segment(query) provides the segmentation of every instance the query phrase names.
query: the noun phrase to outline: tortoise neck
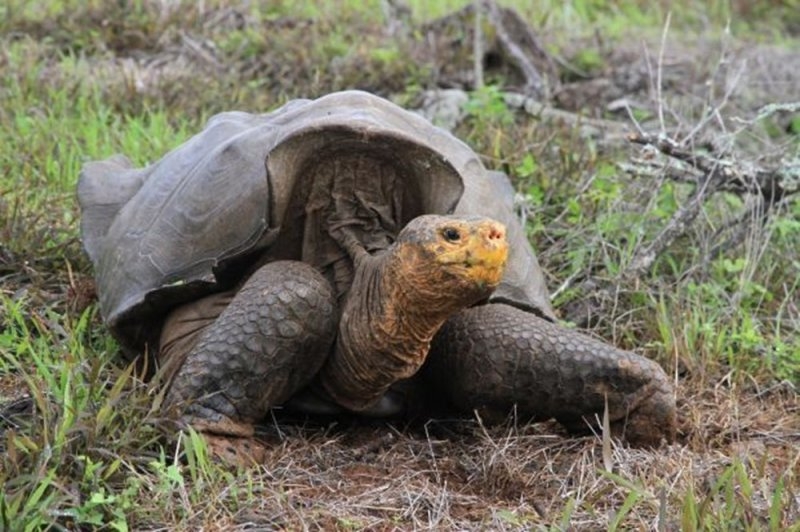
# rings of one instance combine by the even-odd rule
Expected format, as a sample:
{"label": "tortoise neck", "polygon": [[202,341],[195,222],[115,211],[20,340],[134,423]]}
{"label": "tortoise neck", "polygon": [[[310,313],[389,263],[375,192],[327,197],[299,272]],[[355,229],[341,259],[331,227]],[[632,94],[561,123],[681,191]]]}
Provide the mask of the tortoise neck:
{"label": "tortoise neck", "polygon": [[393,333],[403,337],[408,336],[420,341],[428,342],[449,316],[467,305],[450,287],[445,274],[437,264],[425,257],[420,257],[421,251],[414,246],[406,245],[394,246],[391,253],[385,254],[381,279],[383,320],[394,325]]}
{"label": "tortoise neck", "polygon": [[328,392],[340,405],[353,410],[363,410],[376,403],[394,382],[413,376],[426,360],[433,337],[448,317],[465,306],[452,291],[438,282],[435,265],[425,268],[426,260],[421,260],[413,246],[393,245],[384,252],[376,255],[362,254],[355,261],[354,280],[344,305],[335,350],[320,373],[321,381]]}
{"label": "tortoise neck", "polygon": [[364,254],[356,263],[355,279],[345,307],[369,330],[373,345],[364,347],[365,352],[378,348],[396,357],[425,358],[431,339],[447,318],[463,306],[437,282],[430,268],[409,267],[408,250],[402,246],[393,246],[384,252],[376,255]]}

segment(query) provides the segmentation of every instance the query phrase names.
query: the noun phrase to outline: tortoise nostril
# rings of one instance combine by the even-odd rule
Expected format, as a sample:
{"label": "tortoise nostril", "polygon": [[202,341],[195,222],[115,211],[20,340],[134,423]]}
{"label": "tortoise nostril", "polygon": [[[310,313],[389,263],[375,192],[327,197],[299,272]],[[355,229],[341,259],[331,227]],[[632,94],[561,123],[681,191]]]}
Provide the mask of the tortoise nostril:
{"label": "tortoise nostril", "polygon": [[503,237],[503,232],[496,228],[491,228],[488,234],[488,239],[491,240],[495,240],[502,239]]}

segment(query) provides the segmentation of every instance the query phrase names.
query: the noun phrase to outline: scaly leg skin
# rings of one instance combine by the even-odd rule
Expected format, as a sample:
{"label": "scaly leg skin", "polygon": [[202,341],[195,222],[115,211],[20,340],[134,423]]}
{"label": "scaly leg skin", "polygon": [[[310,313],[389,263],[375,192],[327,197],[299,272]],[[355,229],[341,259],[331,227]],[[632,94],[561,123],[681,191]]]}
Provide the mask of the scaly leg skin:
{"label": "scaly leg skin", "polygon": [[204,435],[212,453],[227,461],[242,464],[263,459],[264,449],[250,437],[254,434],[253,424],[263,418],[271,407],[282,403],[298,390],[307,385],[322,365],[332,346],[337,324],[335,299],[329,283],[314,268],[299,262],[281,261],[267,264],[253,274],[215,321],[203,331],[173,378],[167,394],[167,405],[177,407],[182,419]]}
{"label": "scaly leg skin", "polygon": [[509,413],[515,404],[519,414],[540,419],[555,418],[570,431],[586,431],[588,422],[596,427],[595,418],[602,418],[607,398],[612,431],[634,445],[658,445],[662,440],[673,441],[676,430],[676,409],[673,389],[663,369],[653,361],[617,348],[545,320],[535,315],[504,304],[490,304],[465,310],[448,320],[433,340],[425,377],[434,379],[444,390],[453,406],[462,411],[487,409],[491,412]]}

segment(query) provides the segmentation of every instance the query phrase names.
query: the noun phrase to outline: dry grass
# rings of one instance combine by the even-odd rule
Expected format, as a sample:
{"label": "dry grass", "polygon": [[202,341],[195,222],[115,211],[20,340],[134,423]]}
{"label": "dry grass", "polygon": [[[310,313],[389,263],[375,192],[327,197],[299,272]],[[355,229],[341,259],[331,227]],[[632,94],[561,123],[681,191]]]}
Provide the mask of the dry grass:
{"label": "dry grass", "polygon": [[[678,443],[660,449],[642,450],[612,445],[610,473],[603,468],[602,437],[575,438],[564,436],[554,424],[520,425],[510,419],[502,425],[487,428],[477,421],[438,421],[415,427],[341,420],[324,425],[282,421],[262,429],[261,437],[270,444],[266,465],[205,488],[199,500],[178,492],[171,494],[182,513],[177,523],[143,521],[140,526],[168,526],[246,529],[251,526],[297,529],[469,529],[518,530],[567,524],[574,530],[600,530],[615,522],[624,529],[683,530],[697,528],[719,529],[737,521],[751,527],[789,529],[800,519],[797,472],[800,461],[800,401],[792,390],[775,390],[761,394],[735,389],[721,382],[711,390],[693,388],[689,382],[680,385],[682,433]],[[249,494],[239,506],[230,504],[231,491]],[[777,503],[782,509],[776,522],[770,513]],[[775,493],[779,480],[784,486],[776,504]],[[687,494],[691,494],[696,509],[691,510]],[[627,500],[636,503],[623,513]]]}

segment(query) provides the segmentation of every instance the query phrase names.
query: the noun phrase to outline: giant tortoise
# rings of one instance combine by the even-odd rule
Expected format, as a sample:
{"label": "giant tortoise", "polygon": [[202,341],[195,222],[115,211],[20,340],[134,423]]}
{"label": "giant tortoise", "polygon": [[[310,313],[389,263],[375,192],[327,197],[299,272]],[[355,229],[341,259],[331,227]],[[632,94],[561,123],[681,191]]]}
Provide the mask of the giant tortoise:
{"label": "giant tortoise", "polygon": [[676,427],[675,396],[667,374],[654,362],[557,324],[537,259],[513,210],[513,190],[505,174],[486,170],[474,152],[451,134],[384,99],[359,91],[346,91],[311,100],[295,100],[268,114],[224,113],[212,117],[204,130],[153,164],[137,170],[122,155],[84,165],[79,182],[83,244],[94,265],[102,316],[126,353],[156,361],[167,388],[166,402],[179,419],[205,434],[214,452],[256,455],[253,428],[276,405],[313,412],[349,412],[385,417],[409,410],[416,397],[454,412],[512,410],[529,419],[555,418],[569,429],[583,429],[607,408],[614,432],[635,444],[654,444],[674,437]]}

